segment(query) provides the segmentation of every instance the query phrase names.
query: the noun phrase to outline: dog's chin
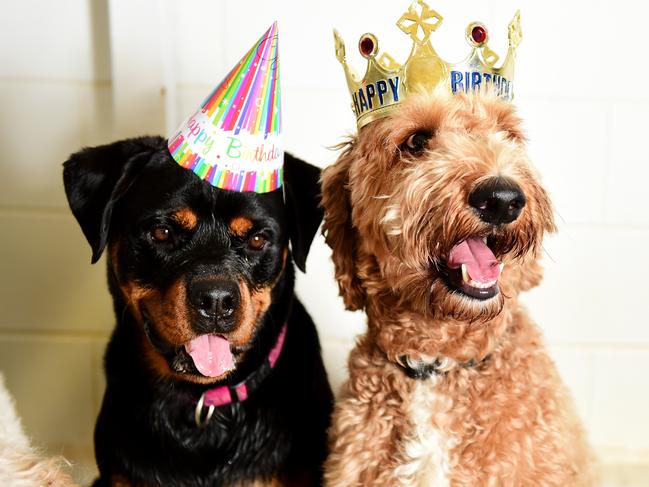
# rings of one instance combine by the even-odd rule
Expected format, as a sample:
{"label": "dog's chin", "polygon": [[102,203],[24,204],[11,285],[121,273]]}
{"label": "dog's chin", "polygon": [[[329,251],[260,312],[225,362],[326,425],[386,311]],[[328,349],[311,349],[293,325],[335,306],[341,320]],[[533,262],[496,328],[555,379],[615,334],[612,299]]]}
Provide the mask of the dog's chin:
{"label": "dog's chin", "polygon": [[471,279],[464,268],[452,269],[443,264],[435,277],[431,295],[432,306],[438,318],[449,318],[461,321],[487,321],[496,317],[503,309],[505,298],[501,291],[502,275],[496,279],[484,282],[477,282]]}
{"label": "dog's chin", "polygon": [[[446,269],[442,276],[445,284],[451,293],[454,293],[463,298],[469,300],[474,300],[480,302],[484,302],[497,297],[500,293],[500,289],[498,280],[491,281],[486,283],[481,283],[473,281],[462,267],[457,269]],[[481,303],[475,303],[478,305]]]}
{"label": "dog's chin", "polygon": [[465,322],[488,321],[497,317],[503,309],[504,303],[504,297],[500,290],[498,282],[492,288],[480,289],[473,289],[465,287],[460,284],[456,286],[449,283],[449,278],[445,276],[436,278],[432,287],[431,298],[431,306],[434,316],[439,319],[451,319]]}

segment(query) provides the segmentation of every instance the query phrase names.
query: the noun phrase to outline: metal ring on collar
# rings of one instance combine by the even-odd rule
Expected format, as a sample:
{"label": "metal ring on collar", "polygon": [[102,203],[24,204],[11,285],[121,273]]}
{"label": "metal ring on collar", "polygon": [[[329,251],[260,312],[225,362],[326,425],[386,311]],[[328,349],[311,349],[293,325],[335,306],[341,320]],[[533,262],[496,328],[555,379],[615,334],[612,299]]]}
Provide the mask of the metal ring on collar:
{"label": "metal ring on collar", "polygon": [[215,406],[213,405],[208,406],[206,415],[204,419],[202,418],[203,414],[204,398],[205,394],[202,394],[200,398],[196,407],[194,416],[195,422],[198,427],[203,427],[208,424],[213,414]]}

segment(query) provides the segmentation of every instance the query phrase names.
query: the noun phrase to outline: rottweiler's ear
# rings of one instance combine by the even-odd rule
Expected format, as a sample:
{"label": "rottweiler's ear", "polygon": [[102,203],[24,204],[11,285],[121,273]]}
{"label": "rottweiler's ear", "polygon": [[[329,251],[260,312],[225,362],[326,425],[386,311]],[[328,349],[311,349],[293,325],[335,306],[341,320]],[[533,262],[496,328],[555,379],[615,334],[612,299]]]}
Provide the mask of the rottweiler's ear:
{"label": "rottweiler's ear", "polygon": [[284,186],[285,202],[289,223],[289,235],[291,243],[293,259],[300,270],[305,273],[306,259],[313,239],[323,218],[323,211],[320,205],[320,169],[305,162],[285,152],[284,167]]}
{"label": "rottweiler's ear", "polygon": [[92,263],[97,262],[106,246],[112,213],[114,205],[126,192],[139,172],[150,159],[152,152],[163,147],[164,139],[157,137],[144,137],[120,141],[107,145],[84,149],[72,155],[63,165],[63,181],[69,205],[92,249]]}

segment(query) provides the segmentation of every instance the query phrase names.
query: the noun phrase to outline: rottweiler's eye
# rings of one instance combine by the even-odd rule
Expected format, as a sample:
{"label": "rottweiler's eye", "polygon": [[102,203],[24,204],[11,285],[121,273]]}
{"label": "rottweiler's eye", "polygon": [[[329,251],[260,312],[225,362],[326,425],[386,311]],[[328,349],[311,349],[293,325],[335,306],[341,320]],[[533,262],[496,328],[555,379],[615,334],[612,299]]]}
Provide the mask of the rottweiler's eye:
{"label": "rottweiler's eye", "polygon": [[262,250],[265,246],[269,240],[262,234],[256,234],[249,239],[248,244],[249,248],[253,250],[258,251]]}
{"label": "rottweiler's eye", "polygon": [[152,228],[150,232],[150,236],[154,241],[159,242],[166,242],[170,240],[172,235],[171,230],[168,226],[163,225],[159,225]]}
{"label": "rottweiler's eye", "polygon": [[432,136],[431,132],[425,131],[420,131],[412,134],[406,141],[403,148],[410,152],[417,153],[421,153],[427,146],[429,141]]}

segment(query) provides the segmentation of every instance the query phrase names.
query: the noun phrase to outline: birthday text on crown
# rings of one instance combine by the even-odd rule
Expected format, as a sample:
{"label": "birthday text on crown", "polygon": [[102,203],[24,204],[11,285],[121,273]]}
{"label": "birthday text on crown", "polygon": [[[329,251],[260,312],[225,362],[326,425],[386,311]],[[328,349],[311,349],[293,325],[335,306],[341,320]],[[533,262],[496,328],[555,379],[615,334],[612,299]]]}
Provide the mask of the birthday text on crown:
{"label": "birthday text on crown", "polygon": [[[353,111],[359,116],[374,109],[388,106],[399,101],[399,89],[400,77],[396,76],[391,78],[381,79],[360,88],[352,94]],[[479,89],[482,85],[492,84],[498,95],[510,99],[513,95],[511,81],[499,75],[490,73],[450,71],[451,92],[455,94],[459,91],[467,93],[473,90]]]}
{"label": "birthday text on crown", "polygon": [[352,93],[352,100],[355,113],[358,114],[374,109],[377,103],[379,108],[385,106],[389,96],[391,95],[390,101],[399,102],[399,88],[400,76],[394,77],[380,80],[362,87],[356,92]]}

